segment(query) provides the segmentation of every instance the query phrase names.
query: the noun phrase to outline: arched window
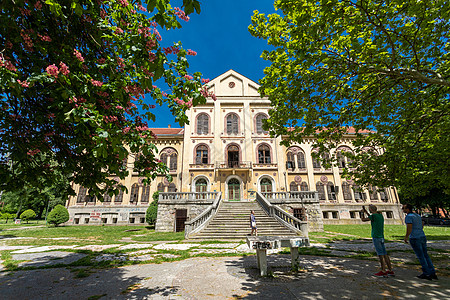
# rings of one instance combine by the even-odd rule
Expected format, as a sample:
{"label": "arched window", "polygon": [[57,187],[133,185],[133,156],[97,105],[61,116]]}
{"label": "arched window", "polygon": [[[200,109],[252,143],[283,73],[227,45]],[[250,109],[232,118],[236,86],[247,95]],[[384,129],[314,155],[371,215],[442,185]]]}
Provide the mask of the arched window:
{"label": "arched window", "polygon": [[197,134],[201,135],[204,134],[206,134],[205,135],[209,133],[209,117],[207,114],[203,113],[199,115],[197,119]]}
{"label": "arched window", "polygon": [[196,192],[207,192],[207,183],[206,179],[202,178],[201,178],[197,180],[196,180],[195,184],[195,188]]}
{"label": "arched window", "polygon": [[260,164],[269,164],[271,163],[270,150],[269,146],[265,145],[260,145],[258,148],[258,159]]}
{"label": "arched window", "polygon": [[342,187],[342,189],[344,200],[352,200],[352,198],[350,186],[347,182],[343,182]]}
{"label": "arched window", "polygon": [[80,186],[77,198],[77,203],[81,203],[85,201],[86,196],[87,192],[87,188]]}
{"label": "arched window", "polygon": [[176,171],[177,169],[177,153],[173,153],[170,155],[170,159],[169,170],[172,171]]}
{"label": "arched window", "polygon": [[300,169],[306,169],[305,155],[303,155],[305,154],[301,151],[297,153],[297,157],[298,167]]}
{"label": "arched window", "polygon": [[147,203],[149,202],[150,186],[151,185],[144,185],[142,190],[141,199],[141,203]]}
{"label": "arched window", "polygon": [[308,184],[306,182],[302,182],[300,185],[301,191],[309,191]]}
{"label": "arched window", "polygon": [[163,152],[160,157],[160,159],[162,162],[163,163],[166,165],[167,165],[168,159],[168,154],[164,152]]}
{"label": "arched window", "polygon": [[177,191],[177,189],[174,183],[173,182],[169,184],[168,188],[168,192],[169,192],[173,193]]}
{"label": "arched window", "polygon": [[323,200],[327,199],[325,197],[325,192],[323,183],[319,181],[319,182],[316,183],[316,189],[318,193],[319,200]]}
{"label": "arched window", "polygon": [[343,155],[342,151],[338,150],[336,154],[338,166],[340,168],[344,168],[346,167],[346,163],[344,155]]}
{"label": "arched window", "polygon": [[[321,164],[318,157],[316,158],[313,154],[312,158],[313,166],[314,169],[319,169],[321,168]],[[318,152],[314,152],[312,153],[316,153]]]}
{"label": "arched window", "polygon": [[123,200],[123,194],[124,192],[121,188],[119,191],[119,194],[115,196],[114,202],[117,203],[121,203]]}
{"label": "arched window", "polygon": [[373,185],[369,185],[368,189],[370,198],[370,200],[378,200],[378,195],[377,188],[372,186]]}
{"label": "arched window", "polygon": [[294,181],[293,180],[290,184],[290,190],[291,192],[298,191],[298,186],[296,182]]}
{"label": "arched window", "polygon": [[294,170],[295,168],[295,162],[294,155],[290,150],[288,153],[287,151],[286,167],[287,169]]}
{"label": "arched window", "polygon": [[336,200],[335,187],[333,183],[329,181],[327,184],[327,190],[328,200],[330,201],[332,201]]}
{"label": "arched window", "polygon": [[106,202],[111,202],[111,197],[108,193],[108,189],[103,196],[103,201]]}
{"label": "arched window", "polygon": [[366,200],[366,195],[359,185],[354,185],[353,187],[355,200],[357,201],[361,201]]}
{"label": "arched window", "polygon": [[263,114],[258,114],[256,117],[256,133],[260,134],[265,133],[267,133],[268,132],[263,129],[263,120],[267,119],[267,116]]}
{"label": "arched window", "polygon": [[196,149],[196,164],[208,164],[209,161],[208,156],[208,147],[205,145],[199,145]]}
{"label": "arched window", "polygon": [[157,189],[159,192],[164,192],[165,188],[164,184],[162,182],[158,184]]}
{"label": "arched window", "polygon": [[229,145],[227,149],[227,159],[228,167],[233,168],[235,168],[239,166],[240,160],[240,150],[238,146],[236,145]]}
{"label": "arched window", "polygon": [[273,191],[272,187],[272,183],[270,179],[266,178],[263,178],[261,181],[260,186],[261,184],[261,192],[264,193],[268,193]]}
{"label": "arched window", "polygon": [[228,200],[240,200],[240,181],[235,178],[233,178],[228,181]]}
{"label": "arched window", "polygon": [[239,119],[237,115],[233,113],[234,114],[229,114],[226,119],[226,130],[227,134],[238,134],[238,125]]}
{"label": "arched window", "polygon": [[132,186],[131,190],[130,203],[137,203],[138,199],[139,187],[137,183],[134,183]]}

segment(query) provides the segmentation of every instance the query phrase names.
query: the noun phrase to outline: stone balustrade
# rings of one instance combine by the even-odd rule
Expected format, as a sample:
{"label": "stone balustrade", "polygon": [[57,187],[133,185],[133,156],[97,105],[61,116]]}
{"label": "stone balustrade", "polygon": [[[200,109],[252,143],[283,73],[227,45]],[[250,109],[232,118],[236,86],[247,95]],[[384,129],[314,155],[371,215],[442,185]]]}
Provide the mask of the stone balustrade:
{"label": "stone balustrade", "polygon": [[159,203],[170,203],[174,202],[178,203],[197,202],[201,201],[202,202],[212,202],[216,199],[218,192],[159,192]]}
{"label": "stone balustrade", "polygon": [[192,220],[185,222],[185,238],[189,240],[189,235],[197,232],[204,228],[209,222],[216,214],[221,200],[221,192],[217,193],[215,194],[217,194],[215,199],[212,205],[211,205],[204,211],[199,215]]}

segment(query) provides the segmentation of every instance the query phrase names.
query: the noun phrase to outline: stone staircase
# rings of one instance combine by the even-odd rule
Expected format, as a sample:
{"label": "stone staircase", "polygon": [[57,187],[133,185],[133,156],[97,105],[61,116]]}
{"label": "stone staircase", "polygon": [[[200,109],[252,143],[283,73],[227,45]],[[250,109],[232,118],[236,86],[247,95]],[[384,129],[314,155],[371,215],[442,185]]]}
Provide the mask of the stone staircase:
{"label": "stone staircase", "polygon": [[244,240],[251,232],[250,223],[249,219],[251,210],[255,211],[255,215],[258,231],[258,236],[267,236],[271,235],[284,236],[296,236],[296,233],[279,223],[275,218],[268,216],[262,208],[255,202],[226,202],[224,201],[219,208],[216,215],[204,229],[191,237],[191,239],[197,239],[234,240]]}

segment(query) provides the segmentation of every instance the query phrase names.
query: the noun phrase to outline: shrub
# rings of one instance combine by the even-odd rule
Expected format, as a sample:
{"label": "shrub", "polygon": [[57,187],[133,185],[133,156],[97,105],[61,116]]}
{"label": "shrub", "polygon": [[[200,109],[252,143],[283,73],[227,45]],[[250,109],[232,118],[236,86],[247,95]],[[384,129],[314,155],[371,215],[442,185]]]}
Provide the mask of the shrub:
{"label": "shrub", "polygon": [[69,215],[68,211],[64,206],[60,205],[56,205],[52,211],[48,214],[47,218],[47,222],[56,226],[57,226],[62,223],[67,222],[69,219]]}
{"label": "shrub", "polygon": [[150,225],[155,225],[157,217],[158,201],[159,196],[159,192],[158,191],[154,193],[152,197],[153,198],[153,202],[151,202],[146,212],[146,222]]}
{"label": "shrub", "polygon": [[27,224],[29,220],[34,218],[36,217],[36,213],[31,209],[27,209],[29,210],[25,210],[21,215],[20,213],[20,219],[27,221]]}

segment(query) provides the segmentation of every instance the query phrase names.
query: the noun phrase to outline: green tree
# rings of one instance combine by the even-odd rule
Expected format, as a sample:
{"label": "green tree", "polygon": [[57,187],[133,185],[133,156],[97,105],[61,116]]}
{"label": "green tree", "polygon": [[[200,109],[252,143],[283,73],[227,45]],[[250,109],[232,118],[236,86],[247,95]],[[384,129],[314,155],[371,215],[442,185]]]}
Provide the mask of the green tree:
{"label": "green tree", "polygon": [[26,210],[22,213],[20,215],[20,219],[23,220],[27,221],[27,225],[28,223],[28,221],[35,218],[36,217],[36,213],[31,209],[28,209]]}
{"label": "green tree", "polygon": [[[41,189],[56,181],[55,172],[65,176],[68,180],[90,189],[89,193],[100,198],[109,188],[118,194],[112,175],[122,178],[127,177],[127,171],[122,167],[122,162],[131,152],[140,154],[134,169],[149,180],[167,172],[167,167],[156,159],[156,146],[148,140],[155,135],[147,128],[147,120],[154,120],[155,116],[151,110],[156,105],[167,104],[181,126],[187,121],[186,110],[193,105],[206,102],[206,97],[213,95],[204,87],[200,73],[189,74],[187,56],[196,55],[195,51],[183,49],[180,42],[163,49],[159,30],[181,28],[180,20],[187,21],[189,13],[200,12],[199,0],[183,0],[182,8],[170,6],[170,0],[146,0],[144,4],[139,0],[45,0],[7,0],[0,3],[0,101],[0,191],[18,190],[27,185]],[[167,90],[156,87],[159,82],[166,82]],[[153,100],[144,102],[145,94]]]}
{"label": "green tree", "polygon": [[1,219],[5,219],[6,221],[7,224],[9,219],[14,219],[15,215],[10,213],[4,212],[2,213],[1,213],[0,217]]}
{"label": "green tree", "polygon": [[157,191],[152,195],[153,200],[150,204],[146,212],[146,222],[150,225],[155,225],[157,217],[158,203],[159,196],[159,192]]}
{"label": "green tree", "polygon": [[355,169],[347,169],[346,174],[353,177],[358,184],[370,184],[381,187],[393,185],[412,195],[420,195],[427,192],[429,186],[436,186],[450,192],[449,172],[450,168],[450,65],[449,54],[450,2],[442,0],[427,1],[333,0],[320,1],[306,0],[277,0],[274,5],[281,13],[266,16],[255,11],[249,29],[252,35],[266,40],[273,48],[262,53],[264,59],[272,64],[264,70],[265,76],[261,81],[260,94],[269,96],[273,109],[265,125],[272,135],[283,136],[287,145],[311,136],[317,137],[317,146],[322,152],[334,149],[351,133],[358,139],[354,142],[355,152],[343,154],[352,158]]}
{"label": "green tree", "polygon": [[68,221],[69,219],[69,215],[68,211],[64,206],[60,205],[56,205],[54,209],[49,213],[47,217],[47,221],[49,224],[53,224],[56,226],[63,223]]}

